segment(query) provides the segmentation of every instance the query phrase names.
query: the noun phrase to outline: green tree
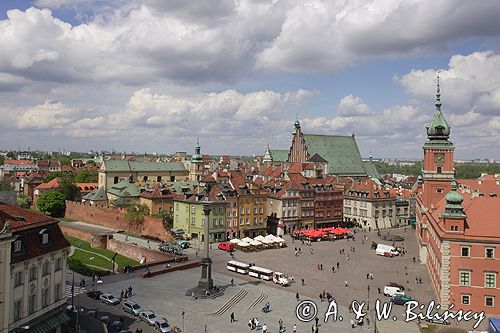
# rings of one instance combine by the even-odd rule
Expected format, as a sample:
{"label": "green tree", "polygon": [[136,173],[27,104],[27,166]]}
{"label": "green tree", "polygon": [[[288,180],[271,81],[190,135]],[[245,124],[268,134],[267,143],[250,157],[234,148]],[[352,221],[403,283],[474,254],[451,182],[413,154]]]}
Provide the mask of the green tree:
{"label": "green tree", "polygon": [[67,176],[68,175],[61,171],[57,171],[55,172],[50,173],[43,179],[44,183],[48,183],[49,182],[55,178],[62,178]]}
{"label": "green tree", "polygon": [[59,160],[62,166],[63,165],[70,165],[71,163],[71,158],[67,156],[61,156],[60,155]]}
{"label": "green tree", "polygon": [[88,160],[85,162],[91,164],[96,165],[95,161],[93,160]]}
{"label": "green tree", "polygon": [[13,151],[9,151],[6,156],[9,159],[16,159],[17,157],[17,153]]}
{"label": "green tree", "polygon": [[144,221],[144,218],[149,215],[149,209],[147,205],[138,203],[139,202],[132,202],[127,205],[127,209],[125,217],[126,219],[131,225],[136,226]]}
{"label": "green tree", "polygon": [[0,155],[0,165],[3,165],[5,160],[5,156],[4,155]]}
{"label": "green tree", "polygon": [[32,202],[32,198],[28,196],[22,195],[24,194],[19,194],[17,197],[17,205],[22,208],[26,208],[25,209],[30,207]]}
{"label": "green tree", "polygon": [[64,215],[65,205],[65,198],[64,194],[58,191],[53,192],[46,192],[41,195],[37,200],[37,205],[38,209],[42,212],[50,215],[54,217],[59,217]]}
{"label": "green tree", "polygon": [[1,182],[0,180],[0,191],[6,191],[13,190],[13,187],[10,182],[6,180],[2,180]]}
{"label": "green tree", "polygon": [[76,197],[79,191],[79,189],[73,182],[72,178],[68,176],[63,176],[65,177],[61,177],[59,183],[59,187],[56,189],[63,194],[66,200],[75,200]]}
{"label": "green tree", "polygon": [[96,183],[98,180],[98,171],[93,169],[89,169],[91,170],[83,170],[76,174],[74,178],[74,182],[91,183]]}

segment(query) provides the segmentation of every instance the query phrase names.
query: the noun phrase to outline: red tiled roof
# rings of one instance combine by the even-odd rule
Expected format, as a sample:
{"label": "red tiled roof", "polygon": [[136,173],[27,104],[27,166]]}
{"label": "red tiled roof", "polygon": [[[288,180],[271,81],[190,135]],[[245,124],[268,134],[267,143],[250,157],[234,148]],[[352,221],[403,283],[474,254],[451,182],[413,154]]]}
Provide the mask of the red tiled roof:
{"label": "red tiled roof", "polygon": [[7,159],[5,160],[4,161],[4,165],[30,165],[33,163],[29,160],[17,160]]}
{"label": "red tiled roof", "polygon": [[47,183],[43,183],[34,188],[37,190],[45,190],[54,189],[58,188],[60,184],[59,179],[60,178],[55,178],[53,179]]}
{"label": "red tiled roof", "polygon": [[74,185],[78,187],[81,194],[82,193],[87,193],[92,192],[98,188],[98,183],[74,183]]}
{"label": "red tiled roof", "polygon": [[477,179],[471,180],[473,179],[462,179],[458,180],[458,182],[462,188],[470,189],[471,193],[475,192],[480,193],[486,196],[492,193],[494,193],[500,196],[500,176],[495,177],[494,175],[483,175]]}
{"label": "red tiled roof", "polygon": [[146,198],[149,199],[167,199],[171,198],[172,199],[176,197],[176,196],[169,188],[163,187],[163,189],[160,183],[156,183],[149,189],[144,190],[146,191],[141,192],[140,197]]}
{"label": "red tiled roof", "polygon": [[356,185],[347,191],[346,196],[351,197],[356,197],[356,193],[363,192],[368,195],[363,198],[374,199],[390,199],[396,197],[395,193],[390,193],[392,192],[370,179],[366,179],[366,180]]}

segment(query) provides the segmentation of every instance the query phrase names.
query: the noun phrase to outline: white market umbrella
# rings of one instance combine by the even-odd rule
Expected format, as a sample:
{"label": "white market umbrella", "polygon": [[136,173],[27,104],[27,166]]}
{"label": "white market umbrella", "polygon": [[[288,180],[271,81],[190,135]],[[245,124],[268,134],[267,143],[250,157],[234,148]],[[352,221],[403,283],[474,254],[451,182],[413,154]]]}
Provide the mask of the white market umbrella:
{"label": "white market umbrella", "polygon": [[250,246],[250,244],[245,242],[239,242],[237,245],[241,247],[246,247]]}
{"label": "white market umbrella", "polygon": [[244,242],[249,243],[253,240],[251,238],[247,237],[244,238],[240,241]]}
{"label": "white market umbrella", "polygon": [[275,237],[275,240],[280,243],[285,243],[285,240],[280,237]]}
{"label": "white market umbrella", "polygon": [[276,240],[275,237],[271,234],[270,234],[266,236],[265,237],[265,241],[266,239],[269,243],[273,243],[277,241]]}
{"label": "white market umbrella", "polygon": [[259,235],[253,239],[260,242],[262,242],[263,239],[265,239],[262,235]]}
{"label": "white market umbrella", "polygon": [[252,240],[250,243],[250,245],[254,246],[258,246],[262,245],[262,242],[256,240]]}
{"label": "white market umbrella", "polygon": [[232,238],[229,242],[233,244],[237,244],[241,242],[239,239],[235,238],[233,240]]}

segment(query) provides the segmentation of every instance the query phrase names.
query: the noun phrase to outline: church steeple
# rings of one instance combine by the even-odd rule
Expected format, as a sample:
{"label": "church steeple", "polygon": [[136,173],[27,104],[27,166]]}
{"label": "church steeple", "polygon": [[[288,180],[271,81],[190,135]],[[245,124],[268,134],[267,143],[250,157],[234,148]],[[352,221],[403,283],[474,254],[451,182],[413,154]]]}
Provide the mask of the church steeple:
{"label": "church steeple", "polygon": [[442,215],[449,218],[464,218],[465,216],[464,211],[464,207],[462,206],[463,198],[461,194],[457,192],[458,185],[454,178],[451,183],[451,191],[446,194],[445,199],[446,200],[445,211]]}
{"label": "church steeple", "polygon": [[447,141],[449,137],[450,133],[450,127],[446,121],[442,113],[441,108],[442,105],[441,100],[440,86],[439,77],[438,73],[437,80],[437,87],[436,100],[435,104],[436,110],[430,124],[426,126],[428,138],[431,141],[439,140],[443,141]]}
{"label": "church steeple", "polygon": [[199,162],[203,160],[201,153],[201,148],[199,143],[199,139],[197,137],[197,141],[195,147],[195,154],[192,155],[191,162]]}
{"label": "church steeple", "polygon": [[293,135],[295,135],[300,128],[301,126],[299,121],[298,114],[297,115],[296,120],[294,124],[294,128],[292,132]]}
{"label": "church steeple", "polygon": [[269,144],[267,144],[265,153],[263,158],[263,162],[266,163],[272,162],[272,160]]}

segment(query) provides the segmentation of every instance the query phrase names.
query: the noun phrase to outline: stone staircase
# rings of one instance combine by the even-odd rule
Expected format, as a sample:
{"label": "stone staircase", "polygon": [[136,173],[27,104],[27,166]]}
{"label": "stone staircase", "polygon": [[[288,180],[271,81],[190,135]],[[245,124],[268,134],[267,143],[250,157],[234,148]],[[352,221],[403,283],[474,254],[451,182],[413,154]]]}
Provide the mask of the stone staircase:
{"label": "stone staircase", "polygon": [[267,299],[268,295],[265,293],[261,291],[260,295],[249,305],[246,309],[247,312],[258,304],[263,302]]}
{"label": "stone staircase", "polygon": [[236,305],[237,304],[248,294],[248,291],[244,289],[241,289],[227,302],[220,308],[215,312],[210,314],[211,316],[215,316],[216,317],[221,316]]}

